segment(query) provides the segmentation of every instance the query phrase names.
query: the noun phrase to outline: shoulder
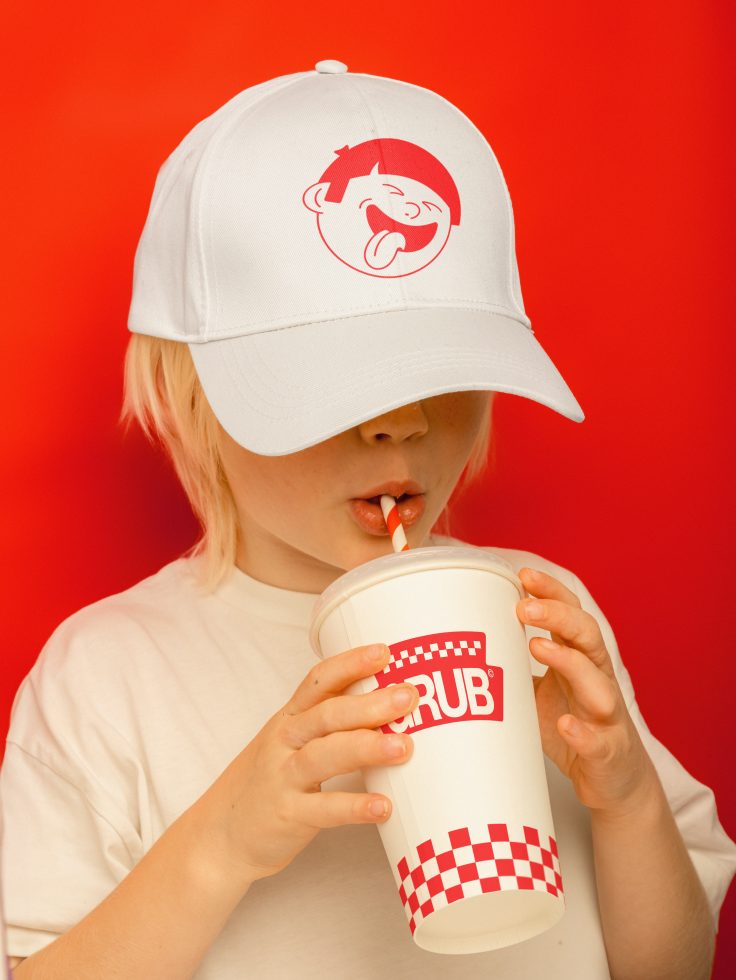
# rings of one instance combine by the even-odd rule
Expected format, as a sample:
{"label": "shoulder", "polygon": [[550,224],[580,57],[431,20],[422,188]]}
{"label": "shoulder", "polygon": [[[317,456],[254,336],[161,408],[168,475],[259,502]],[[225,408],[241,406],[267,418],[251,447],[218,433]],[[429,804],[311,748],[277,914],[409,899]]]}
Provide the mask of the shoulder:
{"label": "shoulder", "polygon": [[17,690],[11,711],[11,729],[17,733],[18,718],[15,710],[22,705],[21,715],[27,718],[62,711],[65,705],[70,709],[86,699],[93,699],[100,704],[122,693],[130,684],[131,678],[141,679],[146,671],[150,672],[161,658],[161,648],[178,635],[201,613],[199,607],[206,598],[199,585],[197,558],[179,558],[126,589],[86,605],[64,619],[53,631]]}
{"label": "shoulder", "polygon": [[207,595],[200,590],[196,573],[198,559],[178,558],[127,588],[81,607],[61,622],[52,635],[51,639],[71,641],[81,639],[102,648],[121,631],[131,634],[143,632],[149,623],[179,618],[183,610],[190,610]]}
{"label": "shoulder", "polygon": [[71,652],[92,649],[100,654],[119,645],[120,641],[143,640],[151,637],[151,627],[157,624],[177,622],[183,614],[191,614],[196,608],[198,599],[204,597],[204,593],[200,593],[196,573],[197,559],[179,558],[124,590],[104,597],[81,608],[64,619],[51,634],[33,669],[41,669],[50,656],[59,656],[62,650]]}

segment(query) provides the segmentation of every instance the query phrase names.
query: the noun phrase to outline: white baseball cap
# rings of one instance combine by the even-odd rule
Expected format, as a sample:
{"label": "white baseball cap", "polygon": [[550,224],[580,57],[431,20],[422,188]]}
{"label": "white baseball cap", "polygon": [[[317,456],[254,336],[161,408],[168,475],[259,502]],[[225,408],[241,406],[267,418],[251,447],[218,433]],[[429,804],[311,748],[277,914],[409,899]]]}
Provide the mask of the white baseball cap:
{"label": "white baseball cap", "polygon": [[583,410],[535,336],[524,310],[516,261],[512,205],[499,164],[485,137],[457,107],[431,90],[395,79],[350,72],[343,63],[327,59],[311,70],[281,76],[245,89],[196,125],[161,166],[135,257],[129,331],[187,343],[207,399],[224,429],[241,445],[258,454],[277,456],[302,450],[394,408],[449,391],[492,390],[530,398],[577,422],[584,421]]}

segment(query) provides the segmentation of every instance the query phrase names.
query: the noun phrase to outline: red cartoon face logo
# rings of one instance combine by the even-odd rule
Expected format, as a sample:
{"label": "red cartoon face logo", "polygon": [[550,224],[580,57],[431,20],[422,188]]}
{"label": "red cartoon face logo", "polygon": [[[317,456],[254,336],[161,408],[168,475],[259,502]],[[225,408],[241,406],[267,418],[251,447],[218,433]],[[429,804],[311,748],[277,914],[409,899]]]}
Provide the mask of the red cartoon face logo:
{"label": "red cartoon face logo", "polygon": [[[317,215],[318,231],[327,248],[343,263],[364,274],[388,278],[412,274],[435,260],[447,243],[452,225],[460,224],[460,200],[454,180],[437,158],[417,145],[400,139],[376,139],[336,150],[337,158],[327,168],[318,182],[307,188],[302,197],[304,205]],[[402,253],[402,271],[398,271],[395,259]]]}

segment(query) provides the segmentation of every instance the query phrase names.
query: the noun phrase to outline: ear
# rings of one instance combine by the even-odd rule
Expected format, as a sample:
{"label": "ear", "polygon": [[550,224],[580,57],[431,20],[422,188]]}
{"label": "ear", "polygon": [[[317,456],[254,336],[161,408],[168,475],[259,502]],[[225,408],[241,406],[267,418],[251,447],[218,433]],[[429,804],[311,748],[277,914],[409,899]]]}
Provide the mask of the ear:
{"label": "ear", "polygon": [[324,209],[323,202],[329,186],[329,182],[320,182],[312,185],[304,192],[302,200],[305,206],[310,210],[316,213],[323,213]]}

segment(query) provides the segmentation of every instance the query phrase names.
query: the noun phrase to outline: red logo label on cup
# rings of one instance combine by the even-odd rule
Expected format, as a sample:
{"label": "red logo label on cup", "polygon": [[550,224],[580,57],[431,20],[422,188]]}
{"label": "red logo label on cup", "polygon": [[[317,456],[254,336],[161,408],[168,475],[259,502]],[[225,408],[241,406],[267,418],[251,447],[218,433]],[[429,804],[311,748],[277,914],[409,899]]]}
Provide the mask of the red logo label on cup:
{"label": "red logo label on cup", "polygon": [[379,727],[386,733],[397,732],[413,733],[423,729],[454,722],[483,720],[503,721],[503,668],[486,664],[486,635],[481,631],[454,631],[419,636],[390,645],[391,660],[384,670],[374,675],[381,689],[395,684],[410,683],[419,689],[419,704],[410,715]]}

